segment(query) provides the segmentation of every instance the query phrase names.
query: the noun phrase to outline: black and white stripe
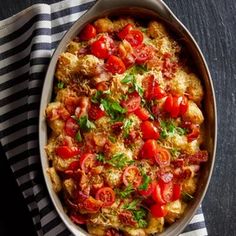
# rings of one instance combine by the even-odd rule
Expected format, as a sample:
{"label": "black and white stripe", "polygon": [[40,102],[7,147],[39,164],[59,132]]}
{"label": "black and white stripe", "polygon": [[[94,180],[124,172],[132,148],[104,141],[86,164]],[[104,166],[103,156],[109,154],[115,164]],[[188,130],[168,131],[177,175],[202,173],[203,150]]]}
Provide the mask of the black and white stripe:
{"label": "black and white stripe", "polygon": [[[38,235],[58,235],[62,236],[70,234],[56,212],[50,200],[42,175],[40,163],[38,141],[38,119],[40,96],[45,73],[53,51],[61,38],[71,25],[76,20],[90,7],[95,3],[91,0],[82,0],[78,1],[68,0],[49,5],[43,4],[37,4],[10,18],[0,22],[0,131],[0,136],[1,144],[8,160],[9,164],[27,204],[28,208],[30,212]],[[205,227],[204,217],[200,208],[189,225],[181,235],[184,236],[200,236],[207,235],[207,231]]]}

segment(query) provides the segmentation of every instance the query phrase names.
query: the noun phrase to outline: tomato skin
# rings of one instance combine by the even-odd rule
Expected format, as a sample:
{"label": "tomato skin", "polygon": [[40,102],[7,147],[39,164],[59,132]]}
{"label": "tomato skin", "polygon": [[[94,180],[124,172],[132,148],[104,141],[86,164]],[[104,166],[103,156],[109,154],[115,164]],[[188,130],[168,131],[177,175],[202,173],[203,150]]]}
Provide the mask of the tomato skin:
{"label": "tomato skin", "polygon": [[107,70],[113,74],[117,74],[115,73],[121,74],[125,72],[126,68],[124,63],[119,57],[112,55],[108,57],[108,59],[105,66]]}
{"label": "tomato skin", "polygon": [[132,29],[133,31],[133,25],[129,23],[118,33],[118,36],[120,39],[124,39],[125,38],[127,34],[129,34]]}
{"label": "tomato skin", "polygon": [[130,30],[130,32],[126,35],[124,39],[128,41],[131,45],[131,46],[136,47],[142,44],[143,40],[143,33],[139,30]]}
{"label": "tomato skin", "polygon": [[139,190],[140,195],[144,196],[142,197],[147,197],[151,195],[153,192],[155,187],[155,183],[153,181],[151,184],[150,182],[146,190]]}
{"label": "tomato skin", "polygon": [[93,198],[93,197],[90,196],[83,201],[83,205],[84,209],[90,213],[97,213],[100,209],[102,206],[102,202]]}
{"label": "tomato skin", "polygon": [[143,146],[141,150],[141,158],[145,158],[150,159],[154,164],[155,158],[156,153],[157,155],[158,146],[157,141],[153,139],[150,139],[146,141]]}
{"label": "tomato skin", "polygon": [[88,112],[89,119],[90,118],[94,120],[96,120],[104,116],[105,114],[106,113],[102,110],[101,109],[99,106],[92,104]]}
{"label": "tomato skin", "polygon": [[177,118],[180,114],[180,106],[182,98],[181,97],[173,96],[173,106],[170,112],[170,116],[173,118]]}
{"label": "tomato skin", "polygon": [[115,201],[115,192],[109,187],[104,187],[102,188],[101,188],[97,191],[95,199],[99,200],[103,202],[103,207],[111,206]]}
{"label": "tomato skin", "polygon": [[143,44],[139,46],[135,49],[135,55],[136,57],[135,62],[138,64],[142,64],[146,62],[146,61],[151,59],[153,56],[153,49],[152,51],[151,47],[147,46]]}
{"label": "tomato skin", "polygon": [[155,159],[156,161],[159,165],[161,167],[169,166],[170,164],[171,155],[170,154],[168,150],[164,148],[158,147],[157,151],[156,152]]}
{"label": "tomato skin", "polygon": [[70,118],[66,120],[68,121],[66,121],[64,129],[66,134],[72,137],[76,137],[75,136],[77,133],[79,129],[79,125],[77,124],[76,120],[70,117]]}
{"label": "tomato skin", "polygon": [[103,59],[107,59],[110,56],[112,48],[114,47],[114,43],[112,39],[108,37],[102,36],[100,38],[91,44],[91,50],[92,54],[99,58]]}
{"label": "tomato skin", "polygon": [[164,110],[168,112],[171,112],[173,105],[173,97],[170,93],[170,95],[168,95],[165,101],[164,106]]}
{"label": "tomato skin", "polygon": [[143,138],[144,140],[153,139],[157,140],[160,136],[160,135],[157,128],[151,121],[145,121],[141,123],[141,129],[143,136]]}
{"label": "tomato skin", "polygon": [[56,148],[55,151],[57,155],[64,159],[68,159],[73,157],[79,154],[80,154],[80,150],[76,147],[71,148],[67,146],[60,146]]}
{"label": "tomato skin", "polygon": [[87,221],[83,218],[84,217],[78,214],[72,214],[71,213],[70,218],[75,224],[85,224],[86,222]]}
{"label": "tomato skin", "polygon": [[158,218],[163,217],[167,215],[167,210],[164,205],[154,204],[156,205],[151,206],[150,210],[153,217],[154,217]]}
{"label": "tomato skin", "polygon": [[80,167],[80,163],[77,159],[77,161],[72,161],[74,162],[70,163],[69,167],[66,169],[69,170],[75,171]]}
{"label": "tomato skin", "polygon": [[89,153],[85,153],[87,154],[84,154],[81,156],[79,162],[80,160],[80,166],[82,170],[86,173],[94,166],[95,166],[96,161],[96,157],[95,154]]}
{"label": "tomato skin", "polygon": [[87,24],[82,30],[79,35],[79,37],[82,41],[86,41],[95,37],[97,34],[96,30],[94,26],[90,24]]}
{"label": "tomato skin", "polygon": [[160,205],[162,205],[166,204],[166,202],[163,198],[162,194],[162,190],[160,185],[161,184],[157,183],[154,185],[153,193],[152,191],[152,197],[154,201]]}
{"label": "tomato skin", "polygon": [[97,83],[96,85],[96,89],[99,91],[104,91],[108,90],[108,86],[105,81],[103,82]]}
{"label": "tomato skin", "polygon": [[127,186],[129,186],[131,183],[135,189],[136,188],[140,185],[142,181],[142,177],[140,172],[138,168],[138,167],[132,165],[130,166],[129,166],[125,169],[122,177],[123,181],[123,183]]}
{"label": "tomato skin", "polygon": [[182,100],[180,104],[180,114],[183,115],[185,114],[188,108],[188,100],[186,96],[182,96]]}
{"label": "tomato skin", "polygon": [[176,201],[176,200],[180,199],[181,193],[181,185],[179,184],[174,184],[173,187],[173,194],[172,201]]}
{"label": "tomato skin", "polygon": [[143,121],[145,121],[149,119],[150,115],[150,113],[145,109],[146,108],[140,107],[134,111],[134,113],[137,117]]}
{"label": "tomato skin", "polygon": [[192,123],[190,127],[191,131],[188,135],[187,133],[187,136],[188,142],[191,142],[195,140],[199,137],[200,133],[200,130],[199,125],[193,124]]}
{"label": "tomato skin", "polygon": [[121,101],[121,106],[127,109],[127,112],[131,113],[132,112],[136,111],[140,106],[141,101],[141,97],[139,96],[137,92],[133,92],[128,95],[128,99],[126,100]]}
{"label": "tomato skin", "polygon": [[171,202],[173,198],[173,182],[171,181],[167,183],[165,183],[161,181],[159,181],[159,182],[161,189],[162,196],[163,200],[167,203]]}

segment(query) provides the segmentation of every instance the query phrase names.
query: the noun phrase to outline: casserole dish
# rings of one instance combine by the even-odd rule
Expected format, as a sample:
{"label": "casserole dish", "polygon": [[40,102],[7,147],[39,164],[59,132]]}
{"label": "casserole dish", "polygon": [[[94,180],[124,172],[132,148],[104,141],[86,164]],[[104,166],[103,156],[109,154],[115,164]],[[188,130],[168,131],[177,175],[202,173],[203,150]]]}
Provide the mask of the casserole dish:
{"label": "casserole dish", "polygon": [[55,52],[52,59],[47,72],[43,89],[40,110],[39,130],[40,150],[43,171],[48,190],[54,204],[59,214],[66,225],[70,229],[73,234],[78,235],[82,234],[87,235],[85,231],[73,224],[65,213],[59,199],[52,189],[52,185],[46,170],[49,166],[44,148],[47,142],[47,127],[44,114],[45,109],[47,104],[50,102],[53,88],[53,77],[58,57],[66,48],[70,40],[76,36],[84,26],[87,23],[101,17],[115,15],[119,12],[119,15],[141,16],[147,18],[157,18],[161,20],[177,35],[182,39],[187,47],[189,52],[196,63],[195,65],[201,77],[205,92],[204,106],[203,108],[206,119],[205,120],[205,124],[207,128],[205,136],[206,136],[204,147],[209,153],[209,161],[203,166],[201,180],[199,184],[195,200],[189,204],[188,209],[183,217],[159,235],[178,235],[189,222],[203,198],[207,188],[210,178],[214,162],[215,147],[216,139],[216,111],[214,93],[210,75],[203,57],[197,45],[189,33],[175,17],[168,8],[162,1],[122,1],[116,1],[100,0],[82,17],[77,21],[63,38]]}

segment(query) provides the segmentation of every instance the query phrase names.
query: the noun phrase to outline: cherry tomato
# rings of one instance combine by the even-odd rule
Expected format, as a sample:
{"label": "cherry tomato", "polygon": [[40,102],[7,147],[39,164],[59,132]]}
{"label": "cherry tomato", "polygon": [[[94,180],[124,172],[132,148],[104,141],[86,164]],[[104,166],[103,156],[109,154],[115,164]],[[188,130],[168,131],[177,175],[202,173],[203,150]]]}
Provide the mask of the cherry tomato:
{"label": "cherry tomato", "polygon": [[68,135],[72,137],[76,137],[75,136],[77,133],[79,129],[79,126],[75,119],[74,119],[70,117],[66,122],[65,125],[64,129],[67,135]]}
{"label": "cherry tomato", "polygon": [[72,97],[67,97],[65,100],[65,106],[68,111],[71,115],[75,113],[75,109],[76,109],[79,103],[79,99],[78,97],[74,97],[70,96]]}
{"label": "cherry tomato", "polygon": [[108,86],[106,82],[104,81],[102,82],[100,82],[96,84],[96,89],[99,91],[104,91],[108,90]]}
{"label": "cherry tomato", "polygon": [[173,107],[173,96],[170,94],[169,94],[166,99],[164,105],[164,107],[163,107],[165,111],[170,112],[171,112],[171,111]]}
{"label": "cherry tomato", "polygon": [[155,186],[154,181],[153,183],[149,183],[147,189],[143,190],[139,190],[139,192],[142,196],[147,197],[151,195],[154,190]]}
{"label": "cherry tomato", "polygon": [[152,195],[153,200],[160,205],[162,205],[166,204],[166,202],[163,197],[162,195],[162,191],[161,187],[159,183],[156,183],[154,186],[153,190]]}
{"label": "cherry tomato", "polygon": [[90,24],[87,24],[82,30],[79,35],[79,37],[82,41],[86,41],[91,39],[95,37],[97,33],[96,34],[96,30],[94,26]]}
{"label": "cherry tomato", "polygon": [[83,216],[82,216],[78,214],[72,214],[71,213],[70,218],[75,224],[81,225],[79,224],[85,224],[86,222],[86,221]]}
{"label": "cherry tomato", "polygon": [[97,200],[90,196],[83,201],[83,206],[85,210],[89,213],[97,213],[99,211],[103,204],[100,200]]}
{"label": "cherry tomato", "polygon": [[115,202],[115,194],[113,190],[109,187],[104,187],[102,188],[101,188],[97,191],[96,195],[96,199],[101,201],[103,202],[103,206],[105,207],[110,206]]}
{"label": "cherry tomato", "polygon": [[155,159],[157,163],[158,163],[160,167],[164,167],[170,165],[170,162],[171,156],[168,150],[164,148],[158,147],[158,149],[156,151]]}
{"label": "cherry tomato", "polygon": [[172,201],[176,201],[176,200],[180,199],[181,193],[181,185],[179,184],[174,184],[173,187],[173,194]]}
{"label": "cherry tomato", "polygon": [[74,162],[70,163],[69,168],[68,166],[67,170],[72,170],[73,171],[77,170],[80,166],[80,162],[78,160],[76,161],[72,161]]}
{"label": "cherry tomato", "polygon": [[182,96],[182,100],[180,104],[180,113],[181,115],[185,114],[188,108],[188,100],[186,96]]}
{"label": "cherry tomato", "polygon": [[170,112],[171,117],[173,118],[177,118],[180,114],[180,106],[182,99],[182,97],[173,96],[173,106]]}
{"label": "cherry tomato", "polygon": [[133,92],[128,95],[128,99],[121,102],[121,105],[128,110],[126,111],[130,113],[135,111],[140,107],[141,99],[141,98],[137,92]]}
{"label": "cherry tomato", "polygon": [[140,185],[142,181],[142,177],[140,172],[138,168],[138,167],[131,165],[132,166],[128,166],[124,171],[123,176],[123,183],[127,186],[131,184],[134,188],[136,188]]}
{"label": "cherry tomato", "polygon": [[165,172],[167,173],[163,173],[159,176],[162,182],[163,181],[165,183],[170,183],[168,182],[172,181],[173,177],[173,174],[170,172]]}
{"label": "cherry tomato", "polygon": [[173,182],[171,181],[167,183],[165,183],[161,181],[159,183],[161,187],[161,191],[163,200],[167,203],[171,202],[173,198]]}
{"label": "cherry tomato", "polygon": [[154,160],[157,153],[158,148],[158,144],[157,144],[156,140],[152,139],[148,140],[144,143],[144,144],[141,150],[141,157],[144,158],[150,159],[154,164]]}
{"label": "cherry tomato", "polygon": [[149,119],[150,115],[150,113],[145,109],[146,108],[140,107],[134,111],[134,113],[137,117],[143,121],[145,121]]}
{"label": "cherry tomato", "polygon": [[151,59],[153,56],[153,49],[152,51],[151,47],[147,46],[143,44],[139,46],[138,46],[135,51],[136,60],[134,61],[138,64],[142,64],[146,62],[146,61]]}
{"label": "cherry tomato", "polygon": [[73,148],[66,146],[61,146],[57,147],[55,151],[57,155],[64,159],[68,159],[73,157],[79,154],[80,154],[80,150],[76,147],[71,147]]}
{"label": "cherry tomato", "polygon": [[99,58],[103,59],[107,59],[109,57],[114,46],[114,43],[112,39],[108,37],[102,36],[100,38],[91,44],[91,50],[92,54]]}
{"label": "cherry tomato", "polygon": [[107,70],[113,74],[117,74],[115,73],[121,74],[125,72],[126,68],[124,63],[119,57],[112,55],[108,57],[108,59],[105,66]]}
{"label": "cherry tomato", "polygon": [[105,112],[97,105],[92,104],[88,112],[89,119],[90,118],[94,120],[96,120],[104,116],[105,114]]}
{"label": "cherry tomato", "polygon": [[80,158],[80,166],[82,170],[86,173],[93,167],[94,167],[96,162],[96,158],[95,154],[87,153],[85,154],[83,154]]}
{"label": "cherry tomato", "polygon": [[165,206],[157,204],[156,204],[152,206],[151,206],[150,210],[153,217],[154,217],[158,218],[163,217],[167,215],[167,210]]}
{"label": "cherry tomato", "polygon": [[142,44],[143,40],[143,33],[139,30],[130,30],[130,32],[126,35],[124,39],[128,41],[131,45],[131,46],[136,47]]}
{"label": "cherry tomato", "polygon": [[157,140],[159,137],[160,136],[157,128],[151,121],[145,121],[141,123],[141,129],[143,137],[144,140],[153,139]]}
{"label": "cherry tomato", "polygon": [[124,39],[125,38],[127,34],[129,34],[130,31],[133,30],[133,25],[129,23],[118,33],[118,37],[121,39]]}
{"label": "cherry tomato", "polygon": [[200,133],[200,130],[199,125],[193,124],[192,123],[190,127],[191,131],[188,135],[187,133],[187,136],[188,142],[191,142],[199,137]]}

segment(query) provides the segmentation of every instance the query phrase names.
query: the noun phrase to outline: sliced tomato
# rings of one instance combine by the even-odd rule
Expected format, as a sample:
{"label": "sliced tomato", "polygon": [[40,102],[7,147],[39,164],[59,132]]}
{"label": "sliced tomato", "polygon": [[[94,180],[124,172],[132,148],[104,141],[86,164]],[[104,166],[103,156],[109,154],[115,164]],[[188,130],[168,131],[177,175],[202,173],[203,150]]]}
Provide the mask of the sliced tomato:
{"label": "sliced tomato", "polygon": [[76,161],[72,161],[74,162],[70,163],[69,168],[68,166],[67,170],[72,170],[73,171],[77,170],[80,166],[80,162],[78,160]]}
{"label": "sliced tomato", "polygon": [[86,41],[91,39],[95,37],[97,33],[95,27],[93,25],[89,24],[87,24],[82,30],[79,35],[79,37],[82,41]]}
{"label": "sliced tomato", "polygon": [[164,105],[164,107],[163,107],[165,111],[170,112],[171,112],[171,111],[173,107],[173,96],[170,94],[169,94],[166,99]]}
{"label": "sliced tomato", "polygon": [[161,187],[161,191],[163,200],[167,203],[171,202],[173,199],[173,182],[171,181],[167,183],[165,183],[161,181],[159,183]]}
{"label": "sliced tomato", "polygon": [[160,136],[160,135],[156,126],[150,121],[145,121],[141,123],[140,127],[142,132],[142,136],[144,140],[153,139],[157,140]]}
{"label": "sliced tomato", "polygon": [[161,187],[159,183],[156,183],[154,186],[153,190],[152,195],[153,200],[160,205],[162,205],[166,204],[166,202],[162,196],[162,191]]}
{"label": "sliced tomato", "polygon": [[86,222],[85,218],[79,214],[76,213],[75,215],[75,213],[70,215],[70,219],[76,224],[80,225],[81,224],[85,224]]}
{"label": "sliced tomato", "polygon": [[79,154],[80,154],[80,150],[76,147],[60,146],[58,147],[57,147],[55,151],[57,155],[64,159],[68,159],[73,157]]}
{"label": "sliced tomato", "polygon": [[200,129],[199,125],[191,124],[190,128],[191,130],[192,131],[188,134],[187,135],[188,142],[191,142],[195,140],[199,137],[200,133]]}
{"label": "sliced tomato", "polygon": [[149,183],[147,189],[143,190],[139,190],[139,192],[142,196],[146,197],[150,196],[153,192],[155,187],[155,185],[152,181],[152,183]]}
{"label": "sliced tomato", "polygon": [[160,147],[159,146],[156,152],[155,159],[156,161],[159,165],[161,167],[169,166],[170,164],[171,155],[170,154],[168,150],[164,148]]}
{"label": "sliced tomato", "polygon": [[126,68],[124,63],[119,57],[112,55],[110,55],[105,65],[106,69],[113,74],[117,74],[115,73],[121,74],[125,72]]}
{"label": "sliced tomato", "polygon": [[141,184],[142,180],[142,176],[138,168],[138,167],[131,165],[132,166],[128,166],[125,170],[123,174],[123,182],[126,186],[131,185],[135,188],[136,188]]}
{"label": "sliced tomato", "polygon": [[96,158],[95,154],[89,153],[85,153],[87,154],[83,154],[80,158],[80,166],[82,170],[86,173],[93,167],[95,166],[96,162]]}
{"label": "sliced tomato", "polygon": [[82,204],[83,204],[84,209],[89,213],[97,213],[99,211],[103,204],[100,200],[97,200],[90,196],[84,200]]}
{"label": "sliced tomato", "polygon": [[103,201],[103,207],[111,206],[115,201],[115,192],[109,187],[102,187],[104,188],[100,188],[97,192],[96,195],[96,199],[101,201],[102,203]]}
{"label": "sliced tomato", "polygon": [[180,199],[181,193],[181,185],[179,184],[174,184],[173,187],[173,194],[172,201],[176,201],[176,200]]}
{"label": "sliced tomato", "polygon": [[103,59],[107,59],[110,55],[114,47],[114,44],[113,40],[109,37],[101,36],[100,38],[91,44],[91,50],[92,54],[99,58]]}
{"label": "sliced tomato", "polygon": [[158,146],[157,142],[155,141],[157,140],[151,139],[149,140],[147,140],[144,144],[141,150],[141,157],[144,158],[150,159],[152,162],[153,163],[154,163],[156,154],[157,154]]}
{"label": "sliced tomato", "polygon": [[167,210],[165,206],[164,205],[154,204],[156,205],[151,206],[150,210],[153,217],[158,218],[166,216],[168,211]]}
{"label": "sliced tomato", "polygon": [[99,91],[104,91],[108,90],[109,87],[108,86],[106,82],[104,81],[102,82],[100,82],[96,84],[96,89]]}
{"label": "sliced tomato", "polygon": [[153,56],[153,51],[151,47],[149,46],[147,46],[143,44],[139,46],[135,49],[135,54],[136,58],[135,62],[138,64],[142,64],[146,62],[146,61],[151,59]]}
{"label": "sliced tomato", "polygon": [[173,174],[171,172],[167,172],[165,173],[161,173],[159,177],[160,177],[161,180],[165,183],[170,183],[168,182],[172,181],[173,177]]}
{"label": "sliced tomato", "polygon": [[118,34],[118,36],[120,39],[124,39],[125,38],[127,34],[129,34],[132,29],[133,31],[133,27],[134,28],[132,24],[128,23]]}
{"label": "sliced tomato", "polygon": [[101,109],[98,105],[92,104],[88,112],[89,119],[90,118],[94,120],[96,120],[104,116],[105,114],[106,113],[102,110]]}
{"label": "sliced tomato", "polygon": [[185,114],[188,108],[188,100],[186,96],[182,96],[182,100],[180,104],[180,113],[181,115]]}
{"label": "sliced tomato", "polygon": [[182,99],[182,97],[173,96],[173,106],[170,112],[171,117],[173,118],[177,118],[180,114],[180,106]]}
{"label": "sliced tomato", "polygon": [[78,97],[74,97],[70,96],[71,97],[67,97],[65,100],[65,106],[69,113],[72,115],[75,113],[75,110],[79,103],[79,99]]}
{"label": "sliced tomato", "polygon": [[145,121],[149,119],[150,115],[151,114],[147,111],[148,110],[142,107],[140,107],[134,111],[134,113],[137,117],[143,121]]}
{"label": "sliced tomato", "polygon": [[64,129],[67,135],[68,135],[72,137],[76,137],[75,136],[77,133],[79,129],[79,126],[75,119],[74,119],[70,117],[66,122],[65,125]]}
{"label": "sliced tomato", "polygon": [[121,103],[122,106],[128,110],[126,111],[130,113],[135,111],[140,107],[141,99],[141,98],[137,92],[133,92],[128,95],[128,99],[127,100],[123,100]]}
{"label": "sliced tomato", "polygon": [[143,38],[143,33],[139,30],[130,30],[130,32],[126,35],[124,39],[128,41],[131,45],[131,46],[136,47],[142,44],[143,40],[144,36]]}

